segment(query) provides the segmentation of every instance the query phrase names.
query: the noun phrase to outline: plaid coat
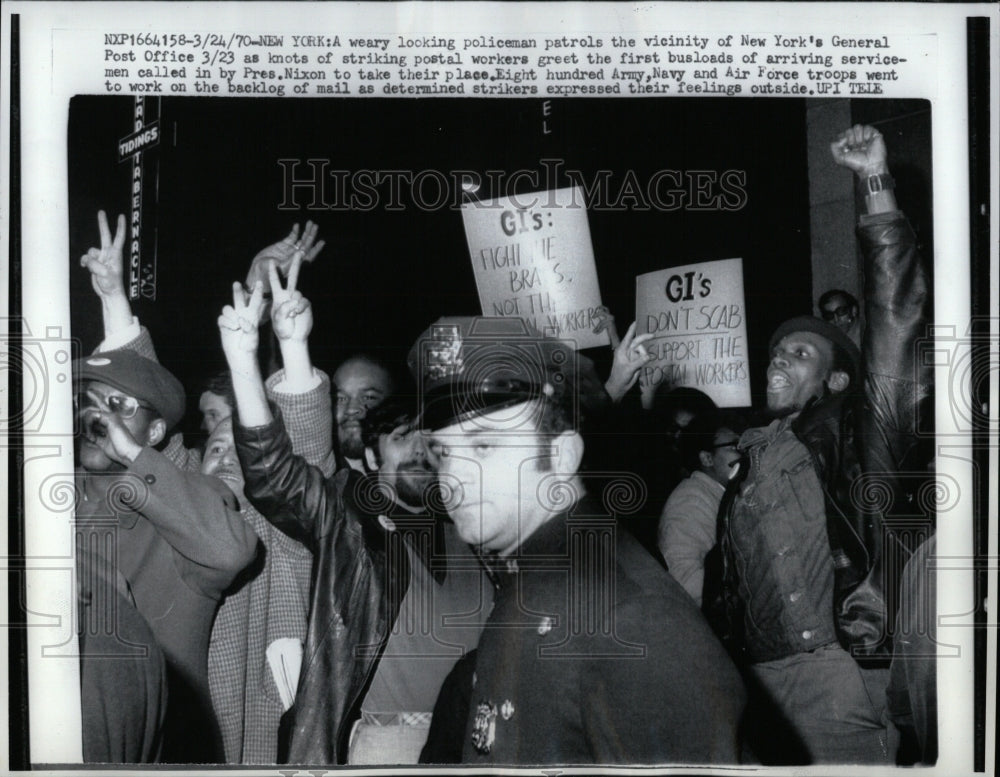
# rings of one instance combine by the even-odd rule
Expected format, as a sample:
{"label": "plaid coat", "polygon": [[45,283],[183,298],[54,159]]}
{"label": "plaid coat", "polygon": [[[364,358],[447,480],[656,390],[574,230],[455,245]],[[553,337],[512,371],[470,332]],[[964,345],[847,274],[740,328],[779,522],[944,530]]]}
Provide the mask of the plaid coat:
{"label": "plaid coat", "polygon": [[[278,727],[283,708],[266,656],[267,647],[277,639],[290,638],[305,641],[312,556],[309,550],[271,525],[247,500],[241,501],[241,513],[261,540],[265,550],[230,588],[216,616],[209,649],[209,683],[215,711],[222,733],[227,763],[272,764],[277,760]],[[287,394],[280,391],[283,370],[267,380],[268,393],[283,411],[295,451],[330,475],[334,464],[332,449],[332,416],[329,378],[320,372],[321,384],[304,394]]]}

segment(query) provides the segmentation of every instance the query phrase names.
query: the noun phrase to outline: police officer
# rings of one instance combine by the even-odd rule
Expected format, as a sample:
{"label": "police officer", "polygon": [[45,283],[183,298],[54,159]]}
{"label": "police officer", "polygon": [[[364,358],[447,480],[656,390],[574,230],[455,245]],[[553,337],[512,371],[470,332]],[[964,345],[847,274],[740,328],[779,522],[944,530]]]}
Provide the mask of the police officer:
{"label": "police officer", "polygon": [[498,591],[468,684],[456,697],[469,697],[461,760],[473,764],[603,764],[732,763],[738,760],[737,726],[746,699],[739,675],[688,596],[653,557],[615,523],[617,488],[610,482],[599,499],[585,493],[578,468],[584,451],[581,423],[608,399],[590,363],[565,343],[536,334],[517,319],[445,318],[432,325],[411,349],[409,363],[420,382],[423,427],[444,495],[443,500],[461,538],[478,548],[495,574]]}

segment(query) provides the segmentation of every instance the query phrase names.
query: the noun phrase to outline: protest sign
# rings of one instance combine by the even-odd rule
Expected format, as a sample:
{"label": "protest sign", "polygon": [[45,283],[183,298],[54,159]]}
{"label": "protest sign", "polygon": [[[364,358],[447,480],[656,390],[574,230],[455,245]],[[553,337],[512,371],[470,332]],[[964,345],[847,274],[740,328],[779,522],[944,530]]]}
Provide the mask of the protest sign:
{"label": "protest sign", "polygon": [[577,187],[465,203],[461,209],[483,315],[521,318],[540,332],[573,341],[577,349],[609,344],[607,331],[596,334],[592,331],[601,301],[583,193]]}
{"label": "protest sign", "polygon": [[712,398],[719,407],[742,407],[751,405],[747,353],[746,326],[742,263],[740,257],[675,267],[641,275],[636,277],[637,329],[639,333],[651,333],[655,336],[645,345],[654,358],[644,368],[644,379],[653,385],[688,386],[702,391]]}

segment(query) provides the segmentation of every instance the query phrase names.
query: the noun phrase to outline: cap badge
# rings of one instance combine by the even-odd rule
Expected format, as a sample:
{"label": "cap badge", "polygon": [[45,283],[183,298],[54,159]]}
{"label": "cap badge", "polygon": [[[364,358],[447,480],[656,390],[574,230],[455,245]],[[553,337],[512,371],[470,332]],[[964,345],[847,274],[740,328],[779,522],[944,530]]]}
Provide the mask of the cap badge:
{"label": "cap badge", "polygon": [[477,752],[483,755],[489,754],[495,741],[495,735],[497,711],[496,705],[488,701],[481,701],[476,708],[471,738],[473,745]]}
{"label": "cap badge", "polygon": [[459,325],[436,325],[431,328],[432,339],[426,343],[424,354],[425,363],[424,368],[425,377],[431,380],[444,380],[461,374],[464,370],[464,364],[460,354],[462,345],[462,340]]}

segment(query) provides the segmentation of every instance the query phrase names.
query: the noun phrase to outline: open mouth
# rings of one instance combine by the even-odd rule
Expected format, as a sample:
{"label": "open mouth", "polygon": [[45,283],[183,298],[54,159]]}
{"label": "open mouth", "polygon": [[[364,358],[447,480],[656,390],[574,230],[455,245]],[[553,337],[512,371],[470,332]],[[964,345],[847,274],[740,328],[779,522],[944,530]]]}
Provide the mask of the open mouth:
{"label": "open mouth", "polygon": [[768,379],[767,390],[770,392],[783,390],[791,386],[791,382],[785,374],[777,371],[769,373]]}
{"label": "open mouth", "polygon": [[98,423],[89,423],[84,426],[82,430],[82,434],[84,442],[94,446],[99,446],[99,441],[107,438],[107,433],[105,428]]}

